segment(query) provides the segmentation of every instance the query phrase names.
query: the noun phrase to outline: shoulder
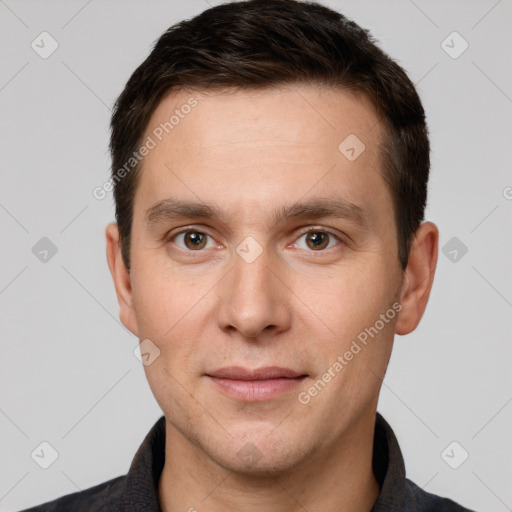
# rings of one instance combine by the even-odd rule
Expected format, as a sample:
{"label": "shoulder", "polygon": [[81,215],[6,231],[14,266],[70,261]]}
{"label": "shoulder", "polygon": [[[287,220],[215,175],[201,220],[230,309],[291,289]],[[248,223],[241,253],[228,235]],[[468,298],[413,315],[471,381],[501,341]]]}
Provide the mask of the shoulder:
{"label": "shoulder", "polygon": [[20,512],[63,512],[67,511],[80,512],[105,512],[111,510],[116,510],[120,499],[123,486],[126,476],[120,476],[84,490],[63,496],[52,501],[41,504],[22,511]]}
{"label": "shoulder", "polygon": [[409,479],[406,479],[406,486],[409,495],[408,497],[410,501],[414,503],[415,507],[414,509],[418,512],[474,512],[467,508],[466,508],[450,499],[432,494],[425,491]]}

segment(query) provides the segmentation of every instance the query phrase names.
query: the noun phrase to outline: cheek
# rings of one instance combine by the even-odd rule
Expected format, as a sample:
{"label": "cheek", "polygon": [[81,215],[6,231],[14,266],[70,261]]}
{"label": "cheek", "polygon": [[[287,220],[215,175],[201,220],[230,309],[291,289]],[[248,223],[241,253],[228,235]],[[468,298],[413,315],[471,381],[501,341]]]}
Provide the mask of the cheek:
{"label": "cheek", "polygon": [[157,266],[147,265],[138,269],[133,285],[134,306],[136,313],[140,340],[149,339],[157,347],[154,351],[159,352],[159,357],[149,366],[145,366],[147,377],[155,393],[159,390],[151,384],[159,382],[159,386],[173,385],[173,377],[184,383],[194,378],[195,373],[202,370],[201,360],[197,355],[202,353],[204,348],[201,344],[208,327],[207,322],[212,318],[210,314],[212,295],[208,293],[212,285],[210,283],[192,276],[185,276],[177,270],[155,271]]}
{"label": "cheek", "polygon": [[189,425],[184,431],[188,431],[192,430],[192,420],[199,415],[196,405],[194,398],[193,387],[191,387],[181,374],[178,373],[167,365],[168,358],[163,354],[149,366],[144,366],[146,377],[153,395],[158,404],[168,419],[174,424]]}
{"label": "cheek", "polygon": [[132,285],[134,306],[139,328],[140,337],[154,337],[164,342],[168,337],[172,337],[173,331],[181,327],[181,323],[196,306],[204,294],[199,288],[197,279],[186,278],[175,269],[163,268],[157,261],[149,262],[134,263]]}
{"label": "cheek", "polygon": [[198,363],[194,353],[198,351],[197,343],[199,331],[205,327],[200,324],[200,318],[205,316],[196,293],[184,293],[188,288],[181,283],[176,276],[168,275],[164,276],[147,274],[139,274],[139,280],[134,288],[134,301],[139,329],[139,336],[141,340],[149,339],[157,356],[151,364],[143,365],[150,388],[163,411],[174,411],[183,418],[187,417],[187,402],[191,400],[187,390],[192,389],[191,382],[198,369]]}
{"label": "cheek", "polygon": [[342,349],[344,344],[355,338],[366,328],[372,326],[387,309],[392,305],[396,286],[390,273],[385,271],[381,263],[375,263],[368,258],[360,264],[348,266],[320,274],[313,279],[304,280],[300,278],[296,284],[297,296],[302,299],[306,307],[305,312],[309,314],[318,327],[332,339],[336,350]]}

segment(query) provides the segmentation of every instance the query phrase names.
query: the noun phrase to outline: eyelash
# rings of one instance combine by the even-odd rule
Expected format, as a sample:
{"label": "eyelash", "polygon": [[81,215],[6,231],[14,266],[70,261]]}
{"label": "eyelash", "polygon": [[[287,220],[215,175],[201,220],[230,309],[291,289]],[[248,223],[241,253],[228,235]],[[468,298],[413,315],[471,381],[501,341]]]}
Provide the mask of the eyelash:
{"label": "eyelash", "polygon": [[[310,233],[323,233],[328,235],[332,238],[336,239],[340,243],[344,243],[339,236],[333,232],[327,229],[318,227],[309,227],[298,236],[294,244],[302,237]],[[197,229],[193,227],[187,227],[177,232],[173,233],[167,237],[166,242],[172,242],[175,238],[181,234],[194,232],[203,234],[213,239],[213,237],[204,231]],[[205,251],[201,249],[195,251],[189,249],[185,249],[181,247],[177,248],[188,253],[197,253],[201,254]],[[327,249],[322,249],[317,251],[311,250],[306,252],[316,253],[314,252],[322,253],[335,247],[330,247]]]}

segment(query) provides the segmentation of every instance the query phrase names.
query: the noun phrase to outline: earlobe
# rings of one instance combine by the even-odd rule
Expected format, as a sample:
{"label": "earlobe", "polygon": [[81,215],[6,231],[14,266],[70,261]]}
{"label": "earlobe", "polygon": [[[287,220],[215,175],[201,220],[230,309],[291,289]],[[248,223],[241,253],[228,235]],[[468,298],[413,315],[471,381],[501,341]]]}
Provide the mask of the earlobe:
{"label": "earlobe", "polygon": [[137,336],[137,325],[135,313],[133,306],[133,298],[130,273],[126,266],[122,257],[118,226],[114,223],[109,223],[106,228],[105,232],[106,238],[106,252],[108,265],[112,276],[119,305],[120,309],[120,319],[124,326]]}
{"label": "earlobe", "polygon": [[395,332],[400,335],[408,334],[416,328],[424,314],[432,286],[437,262],[439,233],[436,225],[431,222],[424,222],[419,227],[412,241],[408,264],[406,269],[401,292],[401,303],[402,307],[395,328]]}

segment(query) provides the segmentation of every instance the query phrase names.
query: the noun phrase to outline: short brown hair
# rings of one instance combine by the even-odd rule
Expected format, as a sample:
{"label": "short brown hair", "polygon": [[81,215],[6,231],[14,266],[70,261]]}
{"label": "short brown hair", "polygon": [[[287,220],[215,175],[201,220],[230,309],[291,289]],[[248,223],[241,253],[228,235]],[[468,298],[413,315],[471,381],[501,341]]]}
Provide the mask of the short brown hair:
{"label": "short brown hair", "polygon": [[120,180],[117,170],[123,168],[140,145],[151,115],[166,94],[183,89],[257,89],[296,83],[306,83],[345,88],[362,92],[371,100],[383,124],[385,141],[381,141],[383,177],[388,183],[393,200],[398,236],[398,254],[402,269],[406,269],[412,237],[423,219],[426,204],[429,169],[429,142],[423,107],[415,88],[403,69],[377,46],[370,33],[339,13],[317,3],[292,0],[249,0],[223,4],[209,9],[191,19],[173,25],[159,38],[150,54],[131,76],[115,105],[112,117],[110,145],[116,214],[124,263],[130,269],[130,241],[133,213],[133,202],[141,167],[140,162]]}

